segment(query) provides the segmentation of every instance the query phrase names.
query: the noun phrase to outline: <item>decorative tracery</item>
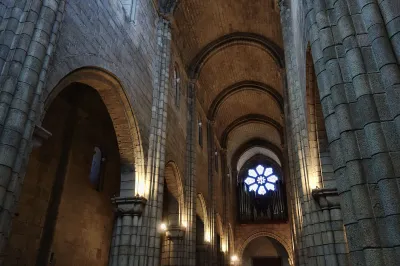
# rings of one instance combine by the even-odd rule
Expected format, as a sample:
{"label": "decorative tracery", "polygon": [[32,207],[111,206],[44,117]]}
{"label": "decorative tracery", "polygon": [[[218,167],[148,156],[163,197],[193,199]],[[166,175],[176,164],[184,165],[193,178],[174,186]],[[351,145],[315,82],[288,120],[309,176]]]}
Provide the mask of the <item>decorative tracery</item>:
{"label": "decorative tracery", "polygon": [[268,190],[275,191],[276,189],[276,182],[278,181],[278,177],[274,174],[273,168],[269,167],[265,167],[262,165],[258,165],[257,167],[252,169],[248,170],[248,175],[244,182],[248,185],[248,190],[249,192],[253,191],[260,195],[265,195]]}

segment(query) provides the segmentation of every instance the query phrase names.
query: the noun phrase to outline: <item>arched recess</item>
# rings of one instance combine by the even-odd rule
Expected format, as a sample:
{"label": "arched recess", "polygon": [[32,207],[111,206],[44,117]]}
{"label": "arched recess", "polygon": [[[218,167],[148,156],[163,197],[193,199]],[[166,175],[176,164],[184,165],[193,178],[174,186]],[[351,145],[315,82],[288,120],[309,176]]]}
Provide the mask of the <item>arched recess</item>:
{"label": "arched recess", "polygon": [[241,117],[237,119],[230,124],[226,128],[222,133],[220,141],[222,148],[227,148],[227,142],[229,134],[237,127],[238,127],[245,124],[254,123],[262,123],[269,124],[275,127],[278,131],[281,137],[281,142],[283,143],[284,141],[283,134],[283,129],[282,125],[278,122],[266,116],[257,114],[250,114]]}
{"label": "arched recess", "polygon": [[205,238],[210,237],[209,234],[210,230],[208,217],[208,213],[207,209],[206,202],[203,195],[200,192],[197,196],[196,205],[196,213],[200,218],[203,222],[204,224]]}
{"label": "arched recess", "polygon": [[[91,67],[85,67],[76,70],[70,73],[63,78],[59,82],[44,101],[44,111],[41,117],[41,122],[44,118],[47,110],[57,95],[66,87],[74,83],[81,83],[89,86],[97,90],[103,101],[108,111],[114,126],[119,148],[121,165],[126,166],[135,166],[136,177],[144,177],[144,157],[142,143],[138,124],[132,106],[129,102],[128,98],[123,87],[117,78],[112,74],[102,69]],[[136,179],[135,193],[144,194],[144,189],[140,183],[145,181]]]}
{"label": "arched recess", "polygon": [[230,253],[230,254],[234,254],[235,250],[235,242],[234,235],[232,227],[232,226],[229,222],[228,227],[228,246]]}
{"label": "arched recess", "polygon": [[266,93],[272,96],[273,98],[279,106],[282,114],[284,112],[283,105],[283,98],[279,92],[270,86],[264,83],[255,81],[243,81],[234,84],[228,87],[219,93],[215,98],[211,104],[208,112],[208,116],[210,120],[215,120],[215,118],[219,108],[226,98],[236,93],[240,92],[244,90],[254,90]]}
{"label": "arched recess", "polygon": [[289,264],[293,266],[293,253],[291,247],[290,249],[290,244],[284,237],[274,233],[265,231],[261,231],[259,232],[255,232],[248,237],[242,242],[241,243],[237,243],[237,255],[240,262],[242,259],[244,250],[250,242],[260,237],[268,237],[273,239],[280,243],[285,249],[287,253],[289,256]]}
{"label": "arched recess", "polygon": [[185,215],[183,212],[185,208],[184,207],[184,193],[182,179],[179,169],[176,164],[175,162],[171,161],[169,162],[168,162],[165,168],[165,180],[167,187],[169,191],[176,200],[178,201],[179,205],[179,210],[181,222],[185,222],[182,220]]}
{"label": "arched recess", "polygon": [[258,46],[267,51],[271,55],[275,62],[280,68],[284,68],[284,57],[283,50],[275,43],[271,40],[261,35],[253,33],[247,32],[236,32],[221,37],[213,41],[204,47],[195,57],[191,62],[189,66],[188,71],[190,78],[194,79],[198,79],[201,69],[204,65],[209,59],[214,54],[224,49],[233,45],[243,44],[255,46]]}

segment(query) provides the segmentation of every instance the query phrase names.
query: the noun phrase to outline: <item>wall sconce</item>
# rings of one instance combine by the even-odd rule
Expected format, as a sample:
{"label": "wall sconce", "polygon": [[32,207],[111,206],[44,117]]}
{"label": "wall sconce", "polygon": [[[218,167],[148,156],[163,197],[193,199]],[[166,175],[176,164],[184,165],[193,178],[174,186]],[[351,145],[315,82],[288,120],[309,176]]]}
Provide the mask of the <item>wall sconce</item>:
{"label": "wall sconce", "polygon": [[165,223],[161,223],[160,226],[160,228],[161,232],[165,232],[167,229],[167,225]]}
{"label": "wall sconce", "polygon": [[237,263],[238,259],[237,255],[232,255],[231,258],[231,262],[235,263],[236,261]]}
{"label": "wall sconce", "polygon": [[205,236],[204,241],[208,243],[212,242],[211,241],[211,238],[209,234],[207,233]]}

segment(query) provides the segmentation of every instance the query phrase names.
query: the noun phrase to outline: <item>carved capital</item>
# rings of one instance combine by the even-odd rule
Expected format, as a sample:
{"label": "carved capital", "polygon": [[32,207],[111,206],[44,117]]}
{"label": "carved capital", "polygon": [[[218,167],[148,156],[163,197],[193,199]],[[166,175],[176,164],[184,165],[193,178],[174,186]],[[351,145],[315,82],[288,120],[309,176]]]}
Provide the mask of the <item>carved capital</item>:
{"label": "carved capital", "polygon": [[180,240],[184,238],[185,233],[185,229],[179,226],[169,226],[168,230],[166,232],[166,236],[168,240]]}
{"label": "carved capital", "polygon": [[42,127],[37,125],[36,125],[34,129],[32,143],[33,141],[33,148],[38,148],[42,146],[44,141],[50,138],[52,135],[51,133]]}
{"label": "carved capital", "polygon": [[321,189],[317,188],[312,190],[312,195],[313,197],[323,210],[324,209],[333,209],[340,208],[340,202],[338,193],[336,188],[332,189],[322,188]]}
{"label": "carved capital", "polygon": [[147,200],[146,198],[138,196],[134,196],[136,197],[116,197],[112,198],[112,203],[116,205],[116,210],[115,210],[118,216],[132,215],[133,216],[141,216],[144,210]]}

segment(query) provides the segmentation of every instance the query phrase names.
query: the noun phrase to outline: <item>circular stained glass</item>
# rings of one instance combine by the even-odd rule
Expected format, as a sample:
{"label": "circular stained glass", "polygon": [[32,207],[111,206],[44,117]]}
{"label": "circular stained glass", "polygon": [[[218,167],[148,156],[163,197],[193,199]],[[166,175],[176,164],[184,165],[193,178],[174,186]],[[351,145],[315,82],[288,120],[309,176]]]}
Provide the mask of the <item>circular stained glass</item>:
{"label": "circular stained glass", "polygon": [[253,191],[260,195],[264,195],[266,194],[268,190],[275,191],[276,189],[276,182],[278,181],[278,177],[274,174],[273,169],[270,167],[265,167],[261,165],[259,165],[253,169],[249,169],[248,174],[248,175],[244,181],[247,186],[248,190],[249,191]]}

